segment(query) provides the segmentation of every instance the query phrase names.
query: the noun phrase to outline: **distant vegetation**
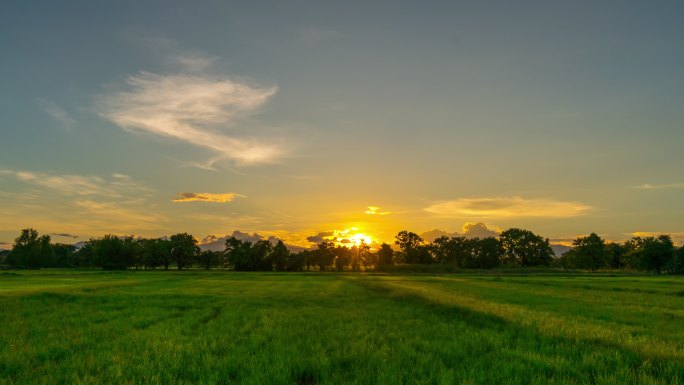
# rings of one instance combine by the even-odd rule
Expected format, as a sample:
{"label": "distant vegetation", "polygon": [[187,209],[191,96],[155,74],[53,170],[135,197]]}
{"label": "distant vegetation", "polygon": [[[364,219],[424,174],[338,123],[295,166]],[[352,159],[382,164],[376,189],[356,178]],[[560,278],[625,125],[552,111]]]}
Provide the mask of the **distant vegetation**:
{"label": "distant vegetation", "polygon": [[655,237],[635,237],[624,243],[607,242],[594,233],[574,240],[572,249],[556,259],[548,240],[528,230],[513,228],[504,231],[496,238],[439,237],[433,242],[425,242],[416,232],[400,231],[395,238],[395,248],[384,242],[376,251],[363,241],[350,247],[342,246],[330,241],[319,243],[314,249],[292,253],[282,241],[259,240],[255,242],[229,237],[225,243],[225,252],[201,251],[195,238],[191,234],[181,233],[168,237],[149,239],[109,235],[86,242],[80,247],[52,242],[48,235],[40,236],[36,229],[23,229],[15,240],[12,251],[0,254],[0,263],[7,267],[18,268],[72,267],[115,270],[132,269],[151,269],[224,268],[242,271],[357,271],[380,270],[394,271],[399,266],[443,265],[442,271],[454,271],[458,269],[489,269],[501,267],[529,267],[542,266],[593,271],[605,269],[618,270],[649,271],[657,273],[684,274],[684,247],[676,248],[668,234]]}

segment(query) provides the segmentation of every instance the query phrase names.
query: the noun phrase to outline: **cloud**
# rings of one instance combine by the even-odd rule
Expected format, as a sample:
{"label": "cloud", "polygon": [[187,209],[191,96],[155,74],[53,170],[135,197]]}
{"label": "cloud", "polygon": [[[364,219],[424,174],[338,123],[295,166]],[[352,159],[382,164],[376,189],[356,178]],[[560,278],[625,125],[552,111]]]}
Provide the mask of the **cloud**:
{"label": "cloud", "polygon": [[428,242],[432,242],[441,236],[452,237],[481,238],[494,237],[498,237],[500,232],[499,228],[489,228],[486,224],[481,222],[474,223],[465,223],[462,228],[462,232],[449,232],[438,229],[434,229],[420,234],[421,238]]}
{"label": "cloud", "polygon": [[450,237],[457,237],[461,235],[460,233],[456,232],[449,232],[438,229],[434,229],[420,234],[420,237],[424,239],[427,242],[433,242],[438,238],[443,236]]}
{"label": "cloud", "polygon": [[312,236],[306,237],[307,241],[314,243],[319,243],[330,240],[334,240],[335,238],[335,232],[333,231],[326,231],[324,232],[320,232],[317,234]]}
{"label": "cloud", "polygon": [[98,196],[110,198],[120,198],[128,194],[132,193],[138,196],[146,196],[151,193],[151,189],[139,182],[135,181],[129,176],[122,174],[112,174],[108,177],[103,177],[91,175],[61,174],[54,174],[24,171],[15,171],[5,170],[6,174],[12,176],[25,183],[46,188],[57,191],[66,195],[87,196]]}
{"label": "cloud", "polygon": [[647,190],[668,189],[684,189],[684,183],[672,183],[670,184],[664,184],[656,185],[648,184],[644,184],[637,186],[633,186],[629,188],[633,189]]}
{"label": "cloud", "polygon": [[173,139],[210,150],[217,155],[208,162],[210,167],[220,160],[229,159],[242,164],[265,162],[273,161],[284,153],[278,145],[265,143],[255,138],[242,138],[225,132],[225,128],[233,124],[240,118],[258,111],[278,90],[277,86],[260,87],[230,78],[191,74],[160,75],[148,72],[141,72],[136,75],[129,76],[126,81],[129,89],[102,97],[98,107],[102,116],[131,133],[145,133]]}
{"label": "cloud", "polygon": [[381,208],[376,206],[369,206],[365,212],[365,214],[372,215],[386,215],[391,214],[391,212],[383,211],[381,211]]}
{"label": "cloud", "polygon": [[481,222],[476,223],[468,223],[464,224],[463,229],[463,236],[470,238],[477,238],[498,237],[500,232],[498,229],[491,229],[485,224]]}
{"label": "cloud", "polygon": [[237,197],[244,197],[246,196],[234,193],[200,193],[186,192],[182,192],[177,194],[176,198],[171,201],[176,203],[195,202],[207,202],[224,203],[231,202]]}
{"label": "cloud", "polygon": [[464,198],[436,203],[423,209],[428,212],[440,216],[450,218],[466,218],[470,217],[489,218],[524,217],[572,217],[584,214],[592,208],[579,202],[559,201],[548,199],[527,199],[520,197],[496,197],[494,198]]}
{"label": "cloud", "polygon": [[657,232],[641,231],[637,231],[630,234],[635,237],[657,237],[661,235],[669,235],[677,246],[679,244],[684,244],[684,231],[680,232]]}
{"label": "cloud", "polygon": [[56,121],[65,129],[69,131],[75,126],[76,120],[65,110],[51,101],[44,99],[38,99],[39,106],[44,112]]}
{"label": "cloud", "polygon": [[52,233],[49,235],[54,236],[68,238],[74,238],[72,239],[80,238],[78,237],[80,236],[67,233]]}

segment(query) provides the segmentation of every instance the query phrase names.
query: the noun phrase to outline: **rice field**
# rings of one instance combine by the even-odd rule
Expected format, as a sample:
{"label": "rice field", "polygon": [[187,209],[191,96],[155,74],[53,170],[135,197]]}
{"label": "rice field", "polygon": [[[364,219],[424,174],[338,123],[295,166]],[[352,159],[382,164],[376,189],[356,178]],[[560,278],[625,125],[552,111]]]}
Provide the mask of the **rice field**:
{"label": "rice field", "polygon": [[322,273],[243,273],[219,271],[133,271],[119,272],[45,270],[0,272],[0,384],[484,384],[684,384],[684,280],[679,277],[572,275],[401,275]]}

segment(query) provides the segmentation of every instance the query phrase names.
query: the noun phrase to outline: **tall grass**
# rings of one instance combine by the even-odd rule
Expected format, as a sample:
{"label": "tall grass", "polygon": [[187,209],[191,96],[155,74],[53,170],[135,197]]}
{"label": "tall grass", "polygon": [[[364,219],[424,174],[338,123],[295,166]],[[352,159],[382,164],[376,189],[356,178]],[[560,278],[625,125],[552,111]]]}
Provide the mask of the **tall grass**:
{"label": "tall grass", "polygon": [[449,384],[681,384],[684,380],[684,281],[671,277],[609,276],[519,276],[465,275],[435,276],[387,275],[167,272],[84,273],[64,272],[20,272],[0,277],[0,384]]}

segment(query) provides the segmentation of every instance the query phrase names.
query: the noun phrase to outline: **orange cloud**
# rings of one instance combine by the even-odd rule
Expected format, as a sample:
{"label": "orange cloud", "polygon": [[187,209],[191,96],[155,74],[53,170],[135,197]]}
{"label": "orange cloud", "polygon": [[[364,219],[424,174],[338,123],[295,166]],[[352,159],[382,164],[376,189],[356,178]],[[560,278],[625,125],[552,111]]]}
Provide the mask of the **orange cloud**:
{"label": "orange cloud", "polygon": [[430,213],[445,217],[456,218],[495,218],[518,217],[572,217],[584,214],[592,208],[589,206],[578,202],[566,201],[558,201],[550,199],[527,199],[515,196],[516,197],[474,198],[462,198],[454,200],[439,202],[423,209]]}
{"label": "orange cloud", "polygon": [[391,214],[391,212],[381,211],[381,208],[376,206],[369,206],[365,212],[365,214],[372,215],[386,215]]}
{"label": "orange cloud", "polygon": [[206,202],[223,203],[232,202],[235,198],[240,197],[244,197],[246,196],[234,193],[200,193],[186,192],[182,192],[177,194],[176,198],[172,200],[175,203],[181,203],[197,201],[198,202]]}

